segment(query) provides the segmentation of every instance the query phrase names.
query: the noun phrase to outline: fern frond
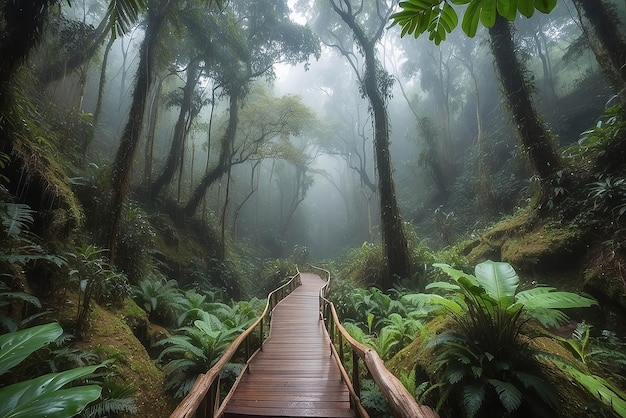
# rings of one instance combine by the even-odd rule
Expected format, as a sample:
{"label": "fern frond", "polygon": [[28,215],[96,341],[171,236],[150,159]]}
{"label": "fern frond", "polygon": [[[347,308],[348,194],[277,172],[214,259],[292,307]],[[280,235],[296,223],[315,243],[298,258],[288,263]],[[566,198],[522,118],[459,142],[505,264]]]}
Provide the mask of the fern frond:
{"label": "fern frond", "polygon": [[502,381],[497,379],[488,379],[488,381],[495,389],[502,404],[509,413],[511,413],[517,409],[521,405],[522,395],[518,388],[511,383]]}
{"label": "fern frond", "polygon": [[15,203],[4,203],[4,213],[2,217],[2,223],[5,228],[6,234],[10,237],[15,238],[19,236],[25,228],[29,227],[34,221],[33,215],[35,211],[25,204]]}

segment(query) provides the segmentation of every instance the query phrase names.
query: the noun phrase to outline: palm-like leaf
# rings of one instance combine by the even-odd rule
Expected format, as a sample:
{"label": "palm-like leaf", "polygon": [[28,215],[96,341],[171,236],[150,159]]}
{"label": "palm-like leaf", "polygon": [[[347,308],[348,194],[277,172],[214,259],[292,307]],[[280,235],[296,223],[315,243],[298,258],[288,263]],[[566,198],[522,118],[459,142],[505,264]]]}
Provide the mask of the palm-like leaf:
{"label": "palm-like leaf", "polygon": [[112,32],[112,36],[116,37],[118,33],[123,35],[127,33],[137,21],[140,13],[146,10],[147,5],[146,0],[110,0],[107,11],[107,15],[109,22],[109,26]]}

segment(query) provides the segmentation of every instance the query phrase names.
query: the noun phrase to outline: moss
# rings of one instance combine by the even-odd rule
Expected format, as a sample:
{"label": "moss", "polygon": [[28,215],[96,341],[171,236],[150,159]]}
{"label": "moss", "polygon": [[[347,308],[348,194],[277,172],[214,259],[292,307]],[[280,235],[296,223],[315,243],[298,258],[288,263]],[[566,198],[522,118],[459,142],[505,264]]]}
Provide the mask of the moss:
{"label": "moss", "polygon": [[465,253],[469,261],[475,264],[488,259],[499,261],[507,261],[521,271],[534,271],[538,270],[551,271],[562,269],[564,265],[571,269],[571,259],[579,259],[580,252],[586,250],[584,231],[571,224],[566,225],[555,222],[539,222],[533,219],[530,212],[526,211],[513,218],[503,221],[477,239],[466,244]]}
{"label": "moss", "polygon": [[[67,168],[61,163],[63,159],[49,139],[44,137],[44,130],[31,121],[30,125],[16,133],[16,139],[13,143],[12,155],[19,160],[22,169],[27,178],[35,179],[36,183],[41,188],[40,193],[52,202],[59,202],[53,206],[65,208],[69,217],[76,226],[83,222],[84,214],[80,203],[67,180],[69,177]],[[40,206],[44,206],[42,201]]]}
{"label": "moss", "polygon": [[626,271],[624,267],[626,264],[626,255],[624,251],[620,251],[604,245],[600,245],[592,249],[592,255],[585,268],[583,277],[585,286],[591,290],[595,294],[601,294],[608,300],[626,310]]}
{"label": "moss", "polygon": [[553,263],[567,257],[568,255],[576,252],[580,244],[581,231],[574,228],[551,223],[538,226],[531,230],[509,239],[503,243],[501,251],[502,259],[522,269],[535,266],[539,264]]}
{"label": "moss", "polygon": [[111,312],[95,305],[91,315],[92,326],[85,338],[81,343],[81,349],[92,350],[98,353],[104,358],[115,358],[117,369],[124,381],[131,384],[136,388],[135,401],[138,411],[137,416],[146,417],[168,417],[177,403],[164,391],[165,376],[163,372],[156,367],[142,344],[138,341],[133,332],[125,321],[135,316],[124,316],[121,312],[132,313],[136,310],[129,303],[126,310]]}

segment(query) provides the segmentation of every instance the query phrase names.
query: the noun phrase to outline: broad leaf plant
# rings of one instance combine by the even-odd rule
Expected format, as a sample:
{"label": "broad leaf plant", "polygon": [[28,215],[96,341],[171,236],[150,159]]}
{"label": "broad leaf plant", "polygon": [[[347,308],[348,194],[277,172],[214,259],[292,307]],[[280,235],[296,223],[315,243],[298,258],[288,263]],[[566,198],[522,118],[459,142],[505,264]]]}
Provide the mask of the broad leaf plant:
{"label": "broad leaf plant", "polygon": [[416,38],[425,32],[429,32],[429,39],[438,45],[459,25],[459,9],[464,8],[461,26],[464,32],[470,37],[475,37],[480,22],[487,28],[491,28],[495,23],[497,14],[510,21],[514,21],[518,12],[527,17],[531,17],[536,10],[545,13],[551,12],[557,4],[557,0],[406,0],[399,3],[400,11],[392,15],[393,25],[397,24],[401,25],[401,37],[412,34]]}

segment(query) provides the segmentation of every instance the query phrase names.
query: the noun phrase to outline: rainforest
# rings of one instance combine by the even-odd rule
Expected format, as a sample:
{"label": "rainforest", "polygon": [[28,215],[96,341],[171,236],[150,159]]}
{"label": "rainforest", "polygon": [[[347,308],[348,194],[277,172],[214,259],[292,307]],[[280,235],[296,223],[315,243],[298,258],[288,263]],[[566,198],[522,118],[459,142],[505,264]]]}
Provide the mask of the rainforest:
{"label": "rainforest", "polygon": [[[411,407],[424,417],[626,417],[626,2],[615,0],[0,0],[0,417],[356,416],[417,418]],[[312,374],[299,377],[304,393],[295,395],[297,383],[273,377],[284,388],[271,394],[309,411],[275,413],[229,394],[269,361],[268,374],[283,360],[262,360],[279,349],[289,368],[318,364],[305,356],[317,346],[340,367],[346,406],[335,416],[328,395],[323,409],[308,402],[315,393]],[[324,341],[301,329],[282,332],[278,320],[291,325],[301,318],[312,318]],[[191,416],[177,412],[193,403]]]}

